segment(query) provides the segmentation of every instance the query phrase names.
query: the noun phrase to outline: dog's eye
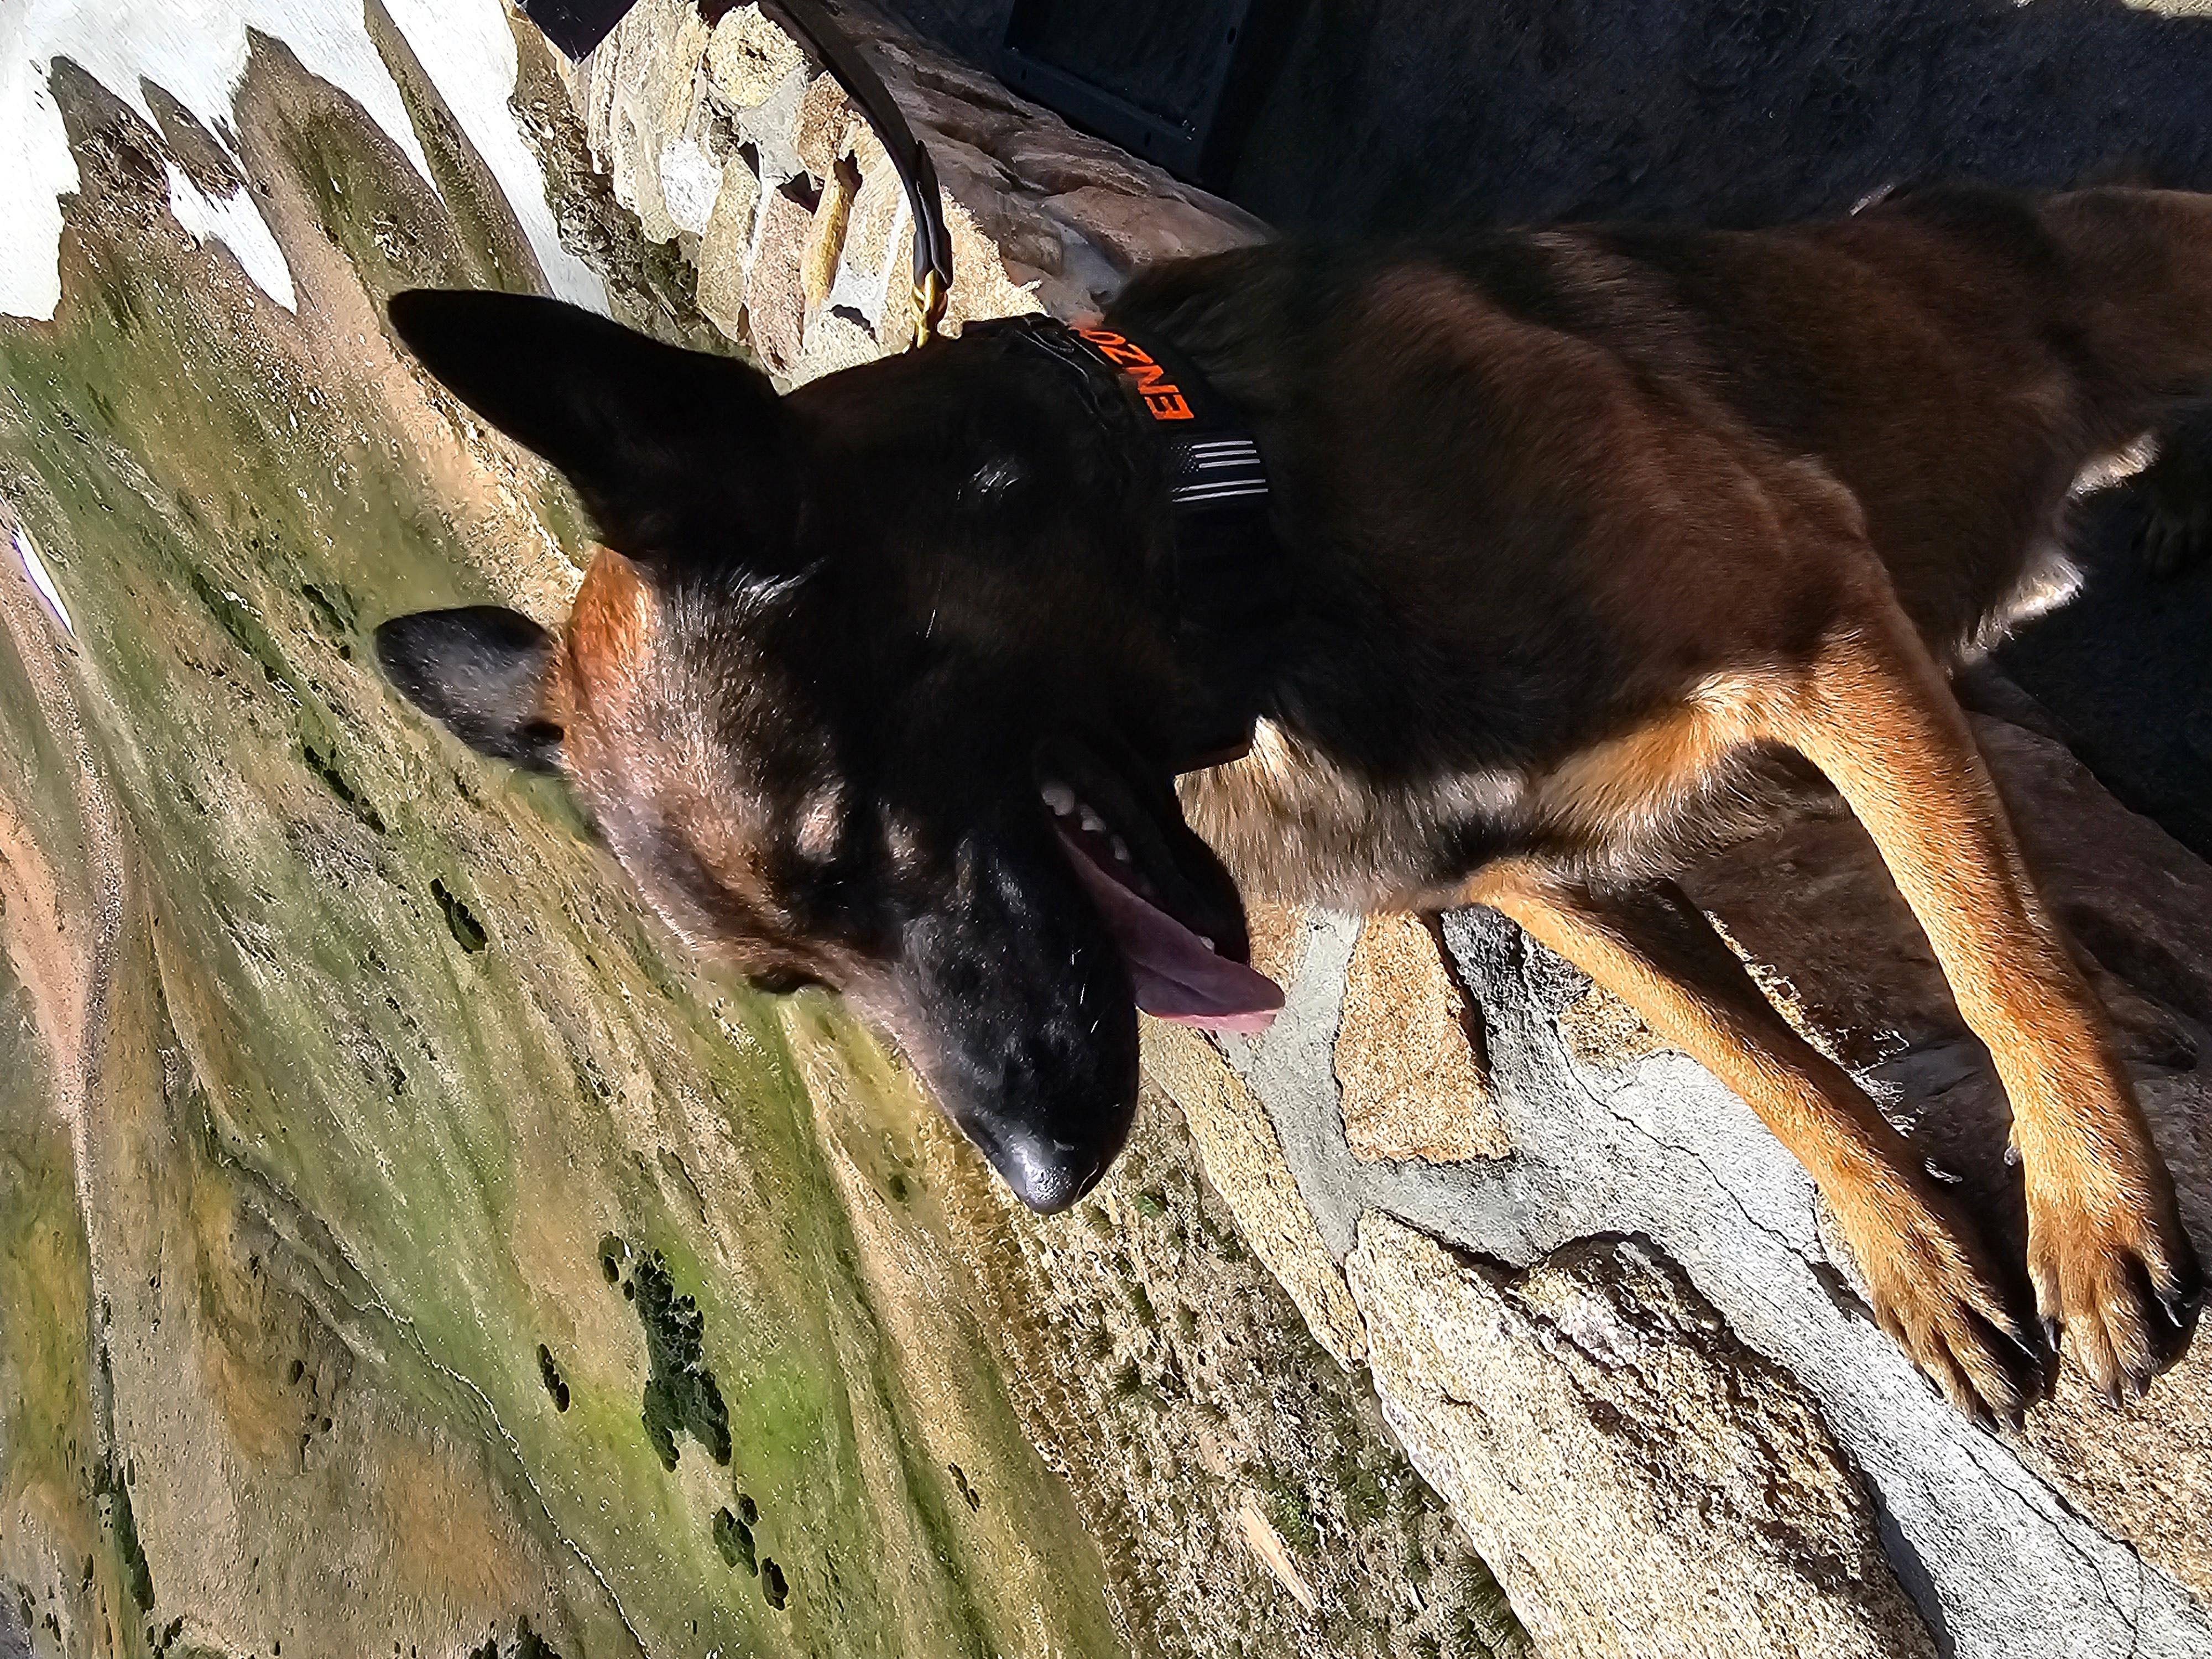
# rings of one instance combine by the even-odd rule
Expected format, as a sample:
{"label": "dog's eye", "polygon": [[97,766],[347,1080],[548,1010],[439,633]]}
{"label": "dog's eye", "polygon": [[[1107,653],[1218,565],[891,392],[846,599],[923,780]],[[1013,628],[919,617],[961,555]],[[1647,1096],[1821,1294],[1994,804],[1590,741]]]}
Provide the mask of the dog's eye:
{"label": "dog's eye", "polygon": [[820,985],[822,981],[808,975],[792,969],[775,969],[748,976],[748,982],[754,990],[769,995],[788,995],[811,986]]}

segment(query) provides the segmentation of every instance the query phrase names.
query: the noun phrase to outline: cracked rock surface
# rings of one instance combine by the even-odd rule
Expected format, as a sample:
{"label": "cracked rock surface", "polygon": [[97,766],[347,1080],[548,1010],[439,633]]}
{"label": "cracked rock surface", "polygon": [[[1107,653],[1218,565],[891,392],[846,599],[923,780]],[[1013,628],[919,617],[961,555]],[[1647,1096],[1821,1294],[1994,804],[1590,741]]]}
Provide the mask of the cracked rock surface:
{"label": "cracked rock surface", "polygon": [[1745,1348],[1672,1263],[1638,1239],[1580,1239],[1519,1273],[1475,1265],[1381,1211],[1363,1216],[1346,1271],[1366,1324],[1370,1364],[1391,1420],[1421,1466],[1464,1516],[1545,1654],[1595,1658],[1709,1651],[1933,1657],[1936,1648],[1887,1564],[1867,1496],[1802,1388]]}

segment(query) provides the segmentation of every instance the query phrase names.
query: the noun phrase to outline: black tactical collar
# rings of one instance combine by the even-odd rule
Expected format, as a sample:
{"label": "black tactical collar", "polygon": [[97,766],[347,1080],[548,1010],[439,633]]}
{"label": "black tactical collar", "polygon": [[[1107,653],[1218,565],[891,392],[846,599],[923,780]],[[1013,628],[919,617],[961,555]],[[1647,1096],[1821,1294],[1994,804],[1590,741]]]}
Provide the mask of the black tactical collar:
{"label": "black tactical collar", "polygon": [[997,334],[1040,349],[1077,373],[1093,414],[1108,428],[1135,427],[1160,446],[1171,522],[1171,558],[1164,579],[1176,622],[1177,651],[1196,690],[1193,706],[1185,711],[1181,770],[1194,771],[1233,760],[1249,750],[1279,638],[1280,544],[1271,524],[1271,489],[1264,459],[1250,431],[1203,374],[1170,344],[1156,337],[1140,341],[1107,325],[1072,328],[1041,313],[968,324],[965,332]]}

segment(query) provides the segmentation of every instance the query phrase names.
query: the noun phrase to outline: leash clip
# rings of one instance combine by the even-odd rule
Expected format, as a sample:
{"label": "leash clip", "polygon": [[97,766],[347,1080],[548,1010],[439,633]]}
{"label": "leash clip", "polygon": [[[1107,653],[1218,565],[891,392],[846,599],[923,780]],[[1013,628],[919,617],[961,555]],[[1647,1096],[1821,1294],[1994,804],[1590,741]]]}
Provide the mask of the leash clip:
{"label": "leash clip", "polygon": [[909,349],[920,349],[936,338],[945,313],[948,295],[945,280],[933,266],[922,273],[915,284],[912,295],[916,330]]}

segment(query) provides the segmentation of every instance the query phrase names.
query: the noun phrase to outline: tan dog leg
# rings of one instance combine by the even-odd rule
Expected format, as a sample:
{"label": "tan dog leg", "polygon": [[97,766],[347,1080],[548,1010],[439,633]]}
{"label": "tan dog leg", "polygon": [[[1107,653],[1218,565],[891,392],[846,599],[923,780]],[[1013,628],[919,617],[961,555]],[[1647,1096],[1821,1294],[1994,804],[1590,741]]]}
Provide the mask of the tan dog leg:
{"label": "tan dog leg", "polygon": [[1833,1209],[1867,1278],[1877,1320],[1964,1413],[2016,1423],[2041,1392],[2048,1355],[2036,1339],[2026,1292],[1997,1271],[1971,1225],[1929,1176],[1911,1147],[1843,1070],[1808,1045],[1779,1015],[1702,914],[1671,884],[1626,894],[1597,894],[1523,865],[1486,871],[1468,896],[1498,909],[1634,1007],[1657,1034],[1695,1059],[1746,1101],[1812,1176]]}
{"label": "tan dog leg", "polygon": [[1831,778],[1870,834],[1934,949],[1966,1021],[1989,1048],[2014,1107],[2014,1139],[2023,1161],[2029,1229],[2028,1264],[2044,1317],[2063,1325],[2076,1360],[2112,1399],[2128,1383],[2138,1395],[2185,1351],[2204,1280],[2179,1215],[2172,1180],[2152,1140],[2099,1006],[2030,882],[2006,814],[1960,712],[1927,652],[1895,605],[1886,604],[1824,652],[1775,736],[1797,749]]}

